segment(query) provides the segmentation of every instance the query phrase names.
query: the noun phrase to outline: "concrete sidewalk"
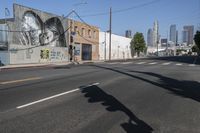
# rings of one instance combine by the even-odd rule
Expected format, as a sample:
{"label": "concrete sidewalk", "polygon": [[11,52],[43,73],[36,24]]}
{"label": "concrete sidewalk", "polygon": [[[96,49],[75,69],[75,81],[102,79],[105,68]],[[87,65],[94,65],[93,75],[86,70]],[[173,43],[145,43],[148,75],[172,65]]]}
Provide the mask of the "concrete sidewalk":
{"label": "concrete sidewalk", "polygon": [[58,63],[40,63],[26,64],[16,64],[12,65],[0,66],[0,69],[8,69],[23,68],[38,67],[42,67],[53,66],[68,65],[73,63],[69,62],[61,62],[63,63],[60,62]]}
{"label": "concrete sidewalk", "polygon": [[28,68],[43,67],[49,67],[60,66],[71,65],[75,65],[88,64],[93,63],[104,62],[102,61],[82,61],[80,62],[63,62],[47,63],[41,63],[25,64],[18,64],[12,65],[0,66],[0,70],[11,69],[24,68]]}

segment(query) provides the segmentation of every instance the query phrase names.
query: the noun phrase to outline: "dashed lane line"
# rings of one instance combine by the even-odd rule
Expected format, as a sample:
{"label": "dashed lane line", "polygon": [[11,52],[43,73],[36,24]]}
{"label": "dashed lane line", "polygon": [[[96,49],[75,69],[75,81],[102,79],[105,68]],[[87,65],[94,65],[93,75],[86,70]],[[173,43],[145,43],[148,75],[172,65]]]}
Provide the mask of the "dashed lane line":
{"label": "dashed lane line", "polygon": [[135,64],[142,65],[140,64],[145,64],[147,62],[139,62]]}
{"label": "dashed lane line", "polygon": [[120,63],[118,62],[114,62],[112,63],[107,63],[111,65],[118,64]]}
{"label": "dashed lane line", "polygon": [[177,62],[176,66],[182,66],[184,64],[178,63]]}
{"label": "dashed lane line", "polygon": [[197,65],[194,64],[189,64],[189,66],[193,67]]}
{"label": "dashed lane line", "polygon": [[65,92],[58,94],[48,97],[42,99],[29,103],[16,107],[16,109],[21,109],[32,105],[46,101],[52,99],[65,95],[75,92],[79,91],[85,88],[97,85],[101,84],[99,83],[94,83],[80,88],[75,89]]}
{"label": "dashed lane line", "polygon": [[153,63],[149,63],[149,65],[154,65],[159,63],[157,62],[151,62]]}
{"label": "dashed lane line", "polygon": [[173,62],[165,62],[167,63],[163,63],[162,65],[169,65]]}
{"label": "dashed lane line", "polygon": [[132,64],[132,62],[122,62],[124,63],[120,63],[125,65],[128,64]]}

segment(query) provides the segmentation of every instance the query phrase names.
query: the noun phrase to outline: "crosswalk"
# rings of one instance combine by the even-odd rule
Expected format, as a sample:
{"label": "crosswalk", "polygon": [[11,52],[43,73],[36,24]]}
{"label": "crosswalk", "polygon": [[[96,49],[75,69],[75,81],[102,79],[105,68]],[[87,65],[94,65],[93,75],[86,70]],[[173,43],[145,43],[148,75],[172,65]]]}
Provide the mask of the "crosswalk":
{"label": "crosswalk", "polygon": [[110,62],[112,63],[108,62],[105,64],[112,65],[128,65],[132,64],[139,65],[147,65],[151,66],[154,65],[169,66],[185,66],[194,67],[199,65],[193,64],[180,63],[174,62],[164,62],[150,61],[140,61],[138,62]]}
{"label": "crosswalk", "polygon": [[157,62],[151,62],[153,63],[149,63],[149,65],[154,65],[159,63]]}
{"label": "crosswalk", "polygon": [[162,63],[162,65],[163,65],[166,66],[164,65],[169,65],[173,62],[165,62],[167,63]]}

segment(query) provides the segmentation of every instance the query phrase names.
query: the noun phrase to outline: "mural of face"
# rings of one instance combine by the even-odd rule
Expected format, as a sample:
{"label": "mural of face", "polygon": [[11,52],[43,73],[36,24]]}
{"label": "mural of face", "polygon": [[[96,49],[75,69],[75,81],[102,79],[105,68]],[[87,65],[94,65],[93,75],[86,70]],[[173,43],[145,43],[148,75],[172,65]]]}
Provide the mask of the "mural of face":
{"label": "mural of face", "polygon": [[26,32],[20,33],[22,34],[20,40],[21,44],[31,46],[39,45],[40,44],[39,41],[39,36],[42,32],[42,24],[40,18],[38,16],[31,12],[26,12],[23,17],[21,27],[22,25],[22,30]]}
{"label": "mural of face", "polygon": [[62,47],[66,46],[65,38],[64,31],[61,21],[58,18],[54,17],[49,19],[45,22],[45,32],[48,36],[48,38],[49,40],[44,41],[47,42],[51,40],[52,40],[52,43],[51,41],[50,46],[57,47]]}
{"label": "mural of face", "polygon": [[22,26],[23,33],[21,33],[20,40],[20,41],[22,45],[31,46],[40,46],[48,45],[54,47],[65,47],[66,45],[65,37],[64,33],[63,35],[64,31],[61,21],[56,17],[55,17],[48,19],[44,24],[41,20],[39,16],[32,12],[29,11],[24,14],[21,26]]}

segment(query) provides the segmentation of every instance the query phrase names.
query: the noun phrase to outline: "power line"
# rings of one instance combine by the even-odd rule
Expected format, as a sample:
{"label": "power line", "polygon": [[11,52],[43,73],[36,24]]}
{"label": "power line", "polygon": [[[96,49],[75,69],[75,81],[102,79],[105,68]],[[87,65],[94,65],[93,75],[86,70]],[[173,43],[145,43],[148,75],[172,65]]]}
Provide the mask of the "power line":
{"label": "power line", "polygon": [[55,38],[50,41],[46,43],[44,43],[40,44],[42,43],[36,44],[37,45],[32,47],[21,49],[12,49],[14,50],[11,49],[10,51],[19,51],[31,49],[43,46],[51,45],[49,44],[57,40],[68,31],[71,27],[72,26],[69,27],[61,34]]}
{"label": "power line", "polygon": [[[0,31],[5,32],[19,32],[24,33],[25,32],[29,32],[42,31],[42,29],[38,29],[26,30],[1,30],[0,28]],[[75,12],[73,11],[71,11],[68,15],[64,16],[60,21],[61,23],[73,13]],[[22,22],[26,24],[26,25],[31,28],[33,27],[29,24],[25,22],[21,19],[18,17],[15,18]],[[58,22],[58,20],[56,23],[57,26]],[[44,25],[45,27],[45,22]]]}
{"label": "power line", "polygon": [[74,12],[75,14],[79,19],[81,21],[86,25],[89,27],[94,29],[94,28],[84,21],[79,14],[75,11]]}
{"label": "power line", "polygon": [[[154,4],[159,2],[161,0],[155,0],[148,2],[137,5],[127,8],[115,10],[112,12],[114,14],[124,12],[131,10],[132,10],[143,7]],[[86,15],[80,16],[83,17],[91,17],[102,16],[109,15],[109,12],[100,12],[102,13],[98,13]]]}

